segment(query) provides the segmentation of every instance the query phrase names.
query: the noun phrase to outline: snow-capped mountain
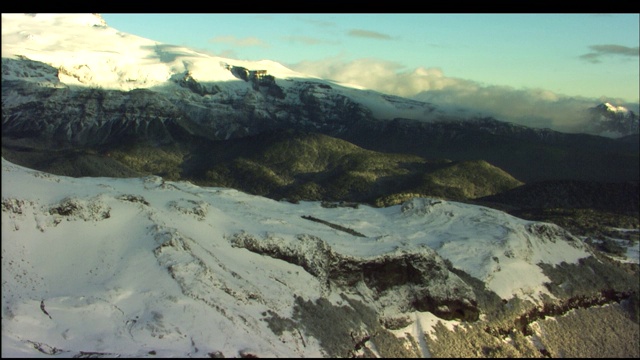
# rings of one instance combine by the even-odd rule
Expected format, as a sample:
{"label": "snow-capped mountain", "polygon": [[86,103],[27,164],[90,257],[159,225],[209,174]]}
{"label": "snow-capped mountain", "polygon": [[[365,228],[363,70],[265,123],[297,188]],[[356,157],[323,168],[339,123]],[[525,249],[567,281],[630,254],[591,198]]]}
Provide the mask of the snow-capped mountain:
{"label": "snow-capped mountain", "polygon": [[[283,203],[223,188],[202,188],[186,182],[166,182],[158,177],[131,179],[59,177],[21,167],[2,159],[2,356],[29,357],[48,355],[117,357],[176,356],[306,357],[311,356],[430,356],[429,344],[435,344],[438,321],[450,328],[467,323],[498,330],[528,309],[554,298],[562,305],[564,300],[553,290],[558,277],[544,269],[549,266],[561,273],[564,265],[576,277],[578,265],[592,256],[581,240],[555,225],[522,220],[490,208],[425,198],[382,209],[367,207],[325,207],[319,202]],[[515,310],[512,319],[495,322],[494,308],[504,306]],[[532,350],[536,341],[547,341],[540,335],[526,335]],[[566,279],[565,290],[577,285]]]}
{"label": "snow-capped mountain", "polygon": [[[79,142],[86,138],[85,133],[101,132],[106,128],[147,128],[156,118],[161,126],[169,121],[180,123],[184,128],[218,139],[259,133],[264,127],[294,126],[338,132],[350,121],[365,117],[383,119],[393,117],[418,118],[435,118],[446,114],[430,104],[377,93],[295,72],[275,62],[266,60],[253,62],[222,58],[120,32],[110,27],[97,15],[3,14],[2,35],[3,39],[2,56],[3,106],[10,119],[3,119],[3,130],[8,133],[37,131]],[[45,125],[33,123],[33,118],[53,111],[61,116]],[[144,108],[149,114],[142,118],[132,110],[123,118],[119,109]]]}
{"label": "snow-capped mountain", "polygon": [[622,106],[616,106],[606,102],[598,105],[590,109],[592,129],[589,129],[611,137],[619,137],[634,134],[638,134],[640,131],[640,121],[639,116],[632,111]]}
{"label": "snow-capped mountain", "polygon": [[[389,151],[458,160],[476,160],[479,156],[523,181],[578,177],[590,180],[608,181],[637,180],[637,158],[628,159],[629,145],[593,137],[525,127],[482,116],[476,111],[398,97],[295,72],[273,61],[243,61],[214,56],[183,47],[166,44],[124,33],[108,26],[98,14],[2,14],[2,137],[14,139],[21,148],[51,149],[104,147],[142,140],[158,144],[193,143],[196,138],[211,141],[235,139],[281,129],[317,132],[342,139],[372,150]],[[597,161],[606,153],[607,158],[620,156],[621,160]]]}

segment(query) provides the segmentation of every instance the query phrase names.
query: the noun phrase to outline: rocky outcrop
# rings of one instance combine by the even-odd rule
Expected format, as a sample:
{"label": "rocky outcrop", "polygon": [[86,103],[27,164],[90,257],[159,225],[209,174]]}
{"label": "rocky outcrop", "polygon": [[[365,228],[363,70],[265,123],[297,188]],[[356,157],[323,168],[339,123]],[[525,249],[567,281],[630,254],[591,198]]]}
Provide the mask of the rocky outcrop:
{"label": "rocky outcrop", "polygon": [[69,197],[65,198],[58,204],[51,207],[48,212],[55,217],[63,217],[68,219],[66,220],[77,219],[81,219],[85,221],[98,221],[108,219],[110,215],[111,208],[103,202],[100,196],[89,199],[84,199]]}
{"label": "rocky outcrop", "polygon": [[346,289],[355,289],[383,309],[405,312],[416,311],[429,311],[443,319],[457,319],[467,321],[478,320],[479,311],[472,288],[448,269],[444,260],[433,249],[425,248],[410,252],[401,252],[365,258],[346,255],[337,252],[321,239],[312,235],[300,234],[293,241],[272,237],[260,238],[246,233],[238,233],[229,238],[232,245],[298,265],[317,278],[328,289],[334,286]]}
{"label": "rocky outcrop", "polygon": [[78,89],[37,87],[30,83],[18,81],[2,81],[3,97],[13,97],[16,101],[3,107],[2,127],[4,136],[35,138],[55,144],[57,148],[91,146],[122,142],[128,139],[145,139],[165,143],[174,141],[175,130],[169,124],[179,124],[184,118],[180,111],[162,95],[148,90],[136,90],[127,92],[97,89]]}
{"label": "rocky outcrop", "polygon": [[249,70],[243,67],[237,66],[230,66],[229,69],[233,75],[239,79],[246,81],[249,81]]}
{"label": "rocky outcrop", "polygon": [[184,88],[188,89],[194,93],[201,96],[210,95],[215,95],[221,91],[220,87],[215,84],[209,87],[203,85],[199,82],[198,82],[188,71],[182,74],[175,74],[170,79],[180,86]]}

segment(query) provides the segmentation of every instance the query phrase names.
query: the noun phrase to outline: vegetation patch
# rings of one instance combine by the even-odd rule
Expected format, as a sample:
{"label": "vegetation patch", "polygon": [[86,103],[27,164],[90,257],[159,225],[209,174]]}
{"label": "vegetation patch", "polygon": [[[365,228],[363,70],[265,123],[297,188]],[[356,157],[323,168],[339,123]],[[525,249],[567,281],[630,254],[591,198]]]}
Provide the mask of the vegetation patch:
{"label": "vegetation patch", "polygon": [[324,298],[320,298],[313,301],[304,299],[296,295],[293,318],[304,332],[318,340],[328,357],[353,357],[360,356],[373,357],[372,347],[384,358],[414,357],[421,357],[416,347],[407,346],[407,340],[398,338],[382,327],[375,310],[356,300],[350,299],[345,296],[341,295],[346,304],[342,305],[335,305]]}
{"label": "vegetation patch", "polygon": [[[363,202],[378,206],[394,205],[407,198],[407,194],[455,199],[483,196],[512,188],[523,184],[505,172],[485,162],[479,161],[457,163],[444,160],[432,161],[413,155],[382,153],[364,149],[342,140],[319,134],[288,131],[281,134],[265,134],[255,137],[251,143],[239,140],[230,143],[220,161],[207,171],[204,177],[196,180],[208,185],[234,187],[250,193],[281,199],[285,198],[291,201],[312,200]],[[241,143],[247,146],[242,149],[236,149]]]}
{"label": "vegetation patch", "polygon": [[111,208],[103,204],[98,197],[92,199],[88,201],[80,199],[67,197],[60,202],[57,206],[53,206],[47,211],[52,215],[59,215],[70,218],[79,218],[85,221],[97,221],[110,218],[110,212]]}
{"label": "vegetation patch", "polygon": [[146,206],[150,206],[150,204],[143,196],[137,195],[125,194],[123,195],[117,197],[117,198],[124,201],[140,203],[146,205]]}
{"label": "vegetation patch", "polygon": [[515,332],[509,335],[504,338],[495,336],[488,333],[483,329],[482,324],[478,324],[474,325],[466,324],[456,327],[453,331],[448,329],[442,322],[438,322],[433,329],[433,336],[425,336],[428,347],[432,357],[455,358],[496,358],[543,357],[539,350],[535,347],[521,333]]}
{"label": "vegetation patch", "polygon": [[160,147],[142,143],[123,147],[109,151],[109,156],[117,160],[126,166],[137,172],[148,175],[151,174],[159,176],[171,181],[182,180],[181,171],[181,165],[183,162],[185,154],[176,146],[170,146]]}
{"label": "vegetation patch", "polygon": [[630,320],[625,310],[618,304],[604,306],[587,309],[577,309],[565,315],[539,321],[540,331],[543,335],[540,339],[551,357],[577,358],[581,357],[600,358],[640,358],[640,332],[638,323]]}
{"label": "vegetation patch", "polygon": [[591,257],[580,259],[577,264],[571,264],[563,263],[554,266],[549,264],[538,264],[542,269],[544,273],[551,281],[545,284],[550,292],[554,295],[561,298],[590,297],[598,297],[603,292],[628,293],[639,293],[640,287],[637,270],[632,272],[620,266],[615,262],[601,258]]}

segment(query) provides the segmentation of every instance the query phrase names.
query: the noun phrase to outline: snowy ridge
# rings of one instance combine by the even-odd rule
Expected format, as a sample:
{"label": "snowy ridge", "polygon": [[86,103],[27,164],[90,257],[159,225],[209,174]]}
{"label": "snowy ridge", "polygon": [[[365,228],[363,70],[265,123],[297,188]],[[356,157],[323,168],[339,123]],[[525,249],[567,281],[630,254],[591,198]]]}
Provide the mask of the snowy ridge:
{"label": "snowy ridge", "polygon": [[[306,357],[332,355],[312,328],[294,331],[288,319],[304,319],[303,307],[315,301],[346,310],[368,303],[383,318],[407,317],[413,319],[407,328],[428,327],[434,314],[446,323],[453,305],[472,312],[474,297],[467,286],[444,266],[445,261],[481,280],[504,300],[516,296],[536,300],[546,292],[546,278],[536,263],[571,263],[590,255],[579,240],[555,225],[526,221],[489,208],[425,198],[386,208],[323,208],[319,202],[285,203],[222,188],[202,188],[186,182],[169,182],[153,176],[139,179],[86,178],[60,177],[20,167],[2,159],[2,326],[3,356],[30,356],[57,351],[70,356],[85,349],[130,356],[144,356],[153,349],[160,356],[201,356],[218,351],[229,357],[244,352],[264,356]],[[389,271],[375,270],[375,266],[403,268],[406,258],[419,277],[413,279],[385,278]],[[302,217],[310,215],[366,235],[362,238]],[[418,296],[428,299],[424,304],[441,302],[436,309],[426,310],[410,300]]]}
{"label": "snowy ridge", "polygon": [[238,80],[221,66],[221,62],[232,63],[237,66],[259,67],[280,78],[308,76],[296,73],[273,61],[252,62],[222,58],[201,53],[187,48],[160,43],[133,35],[120,32],[106,25],[99,16],[91,14],[38,14],[34,15],[18,14],[2,14],[3,23],[2,34],[3,39],[2,56],[9,58],[21,56],[36,61],[42,62],[63,70],[60,81],[68,85],[73,85],[126,91],[136,88],[148,88],[164,84],[173,74],[187,71],[200,81],[225,81]]}
{"label": "snowy ridge", "polygon": [[[225,93],[234,98],[241,99],[248,87],[246,83],[240,81],[225,66],[243,67],[249,70],[262,70],[274,77],[277,84],[286,91],[297,81],[309,81],[330,86],[331,93],[352,98],[370,110],[379,119],[398,117],[417,119],[431,119],[444,114],[442,110],[434,112],[433,106],[427,103],[395,97],[391,102],[390,97],[355,85],[346,84],[296,72],[272,60],[248,61],[224,58],[202,53],[188,48],[166,44],[124,33],[108,26],[98,15],[90,14],[2,14],[2,58],[30,60],[31,62],[3,62],[3,80],[19,80],[33,82],[40,86],[73,87],[128,91],[135,89],[148,89],[173,95],[181,90],[171,79],[186,73],[197,82],[206,86],[217,85]],[[34,62],[49,65],[55,70],[44,78],[33,77],[32,70],[28,65]],[[286,98],[293,105],[300,105],[299,100]]]}
{"label": "snowy ridge", "polygon": [[628,109],[622,106],[616,106],[607,102],[603,104],[607,107],[607,109],[610,111],[616,113],[628,113],[629,111]]}

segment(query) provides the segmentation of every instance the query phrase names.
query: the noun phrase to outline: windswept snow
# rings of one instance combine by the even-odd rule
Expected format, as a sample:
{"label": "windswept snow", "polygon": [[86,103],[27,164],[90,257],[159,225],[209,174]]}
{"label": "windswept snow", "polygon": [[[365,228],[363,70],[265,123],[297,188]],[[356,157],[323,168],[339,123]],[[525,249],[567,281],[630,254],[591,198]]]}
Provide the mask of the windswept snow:
{"label": "windswept snow", "polygon": [[[574,262],[589,255],[579,240],[553,225],[522,220],[489,208],[425,198],[386,208],[323,208],[319,202],[286,203],[223,188],[202,188],[186,182],[166,182],[158,177],[124,179],[102,178],[74,178],[55,176],[21,167],[2,159],[2,356],[32,356],[49,352],[91,349],[107,353],[145,356],[141,349],[153,349],[158,356],[195,356],[217,351],[232,357],[241,349],[262,356],[323,356],[318,340],[308,335],[290,331],[275,335],[264,320],[269,310],[283,317],[292,316],[296,296],[306,299],[330,298],[335,305],[344,303],[335,288],[327,287],[301,266],[233,246],[232,236],[245,234],[294,247],[300,236],[315,237],[339,255],[365,258],[431,249],[460,269],[486,282],[488,287],[506,300],[516,295],[535,299],[546,290],[543,284],[547,280],[536,263]],[[301,217],[309,215],[363,234],[363,238]],[[433,315],[414,313],[420,327],[430,326]],[[46,348],[34,353],[35,342]]]}

